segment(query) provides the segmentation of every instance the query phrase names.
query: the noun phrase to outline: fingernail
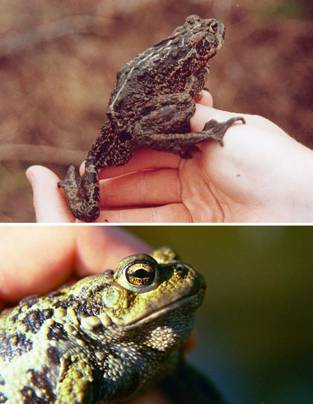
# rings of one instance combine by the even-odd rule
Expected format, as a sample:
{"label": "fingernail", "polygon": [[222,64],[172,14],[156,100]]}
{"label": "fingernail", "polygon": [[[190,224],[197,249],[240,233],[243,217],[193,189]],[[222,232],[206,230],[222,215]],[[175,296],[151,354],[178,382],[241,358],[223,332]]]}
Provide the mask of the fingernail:
{"label": "fingernail", "polygon": [[33,184],[35,175],[34,174],[34,170],[33,172],[32,166],[28,168],[27,169],[25,172],[26,177],[30,183],[32,186]]}

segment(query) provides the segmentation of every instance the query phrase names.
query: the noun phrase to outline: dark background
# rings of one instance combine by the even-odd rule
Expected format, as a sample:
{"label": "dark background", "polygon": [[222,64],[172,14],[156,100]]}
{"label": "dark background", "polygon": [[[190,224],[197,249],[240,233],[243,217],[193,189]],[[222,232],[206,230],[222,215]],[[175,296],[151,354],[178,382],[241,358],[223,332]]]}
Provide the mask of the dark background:
{"label": "dark background", "polygon": [[211,378],[231,404],[313,404],[313,324],[312,320],[313,306],[313,258],[312,253],[313,229],[309,227],[155,227],[148,226],[127,228],[154,246],[168,245],[175,249],[187,263],[191,264],[205,276],[207,283],[207,294],[203,305],[199,311],[196,320],[198,344],[195,350],[189,356],[193,363]]}
{"label": "dark background", "polygon": [[44,163],[63,177],[66,166],[71,162],[78,164],[98,134],[108,99],[115,82],[115,75],[120,66],[155,42],[170,34],[176,26],[182,24],[187,15],[196,13],[203,17],[215,16],[225,23],[227,31],[225,45],[213,62],[208,85],[214,96],[216,106],[227,110],[261,114],[274,121],[292,135],[309,146],[313,147],[312,128],[312,94],[313,54],[312,1],[280,0],[244,0],[240,1],[224,0],[92,0],[88,1],[70,0],[39,1],[35,0],[1,0],[0,5],[0,221],[34,221],[30,187],[23,173],[29,164]]}

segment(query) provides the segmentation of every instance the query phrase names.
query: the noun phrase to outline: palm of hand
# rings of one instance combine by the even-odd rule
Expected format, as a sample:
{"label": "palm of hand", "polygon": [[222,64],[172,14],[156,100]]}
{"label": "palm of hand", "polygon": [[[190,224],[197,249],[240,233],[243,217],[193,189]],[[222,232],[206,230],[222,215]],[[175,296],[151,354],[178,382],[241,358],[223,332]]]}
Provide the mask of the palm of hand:
{"label": "palm of hand", "polygon": [[[199,151],[195,153],[192,159],[185,160],[174,154],[149,150],[138,150],[132,160],[124,166],[104,169],[100,173],[100,187],[101,213],[98,221],[119,222],[208,222],[307,221],[311,212],[310,203],[312,199],[306,179],[309,175],[300,174],[312,172],[312,152],[289,136],[273,123],[259,116],[244,115],[247,125],[237,124],[228,129],[224,138],[224,147],[213,141],[206,141],[198,145]],[[32,167],[27,173],[34,189],[34,202],[37,220],[42,221],[65,222],[74,220],[66,204],[63,196],[57,189],[58,177],[48,169],[41,167]],[[221,122],[238,115],[212,108],[212,98],[208,93],[204,93],[191,120],[192,131],[201,131],[205,123],[212,118]]]}

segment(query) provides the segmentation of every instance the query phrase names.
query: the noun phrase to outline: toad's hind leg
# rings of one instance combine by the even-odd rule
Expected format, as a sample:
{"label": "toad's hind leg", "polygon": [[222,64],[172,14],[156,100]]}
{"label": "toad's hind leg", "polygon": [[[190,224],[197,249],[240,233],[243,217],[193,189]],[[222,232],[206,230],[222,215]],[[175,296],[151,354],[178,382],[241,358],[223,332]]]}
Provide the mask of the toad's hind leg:
{"label": "toad's hind leg", "polygon": [[176,133],[154,133],[148,132],[141,134],[137,141],[138,145],[164,151],[167,151],[181,155],[181,157],[186,158],[192,157],[192,153],[196,150],[196,144],[208,139],[212,139],[217,141],[223,146],[223,139],[226,132],[233,124],[239,121],[245,123],[244,117],[233,117],[224,122],[219,122],[212,119],[206,123],[202,131],[198,132]]}
{"label": "toad's hind leg", "polygon": [[131,155],[131,148],[128,141],[121,142],[116,135],[112,124],[110,120],[106,119],[101,130],[101,134],[92,147],[87,156],[85,164],[85,173],[80,177],[75,167],[70,166],[64,179],[57,185],[64,190],[69,207],[75,217],[86,222],[91,222],[97,219],[100,213],[100,203],[99,186],[98,169],[110,166],[114,166],[124,164],[128,161]]}
{"label": "toad's hind leg", "polygon": [[84,175],[80,177],[74,165],[69,167],[65,177],[62,181],[59,182],[58,186],[63,189],[70,209],[75,217],[82,221],[89,222],[93,221],[100,215],[99,202],[99,182],[97,170],[94,164],[88,163],[87,159]]}

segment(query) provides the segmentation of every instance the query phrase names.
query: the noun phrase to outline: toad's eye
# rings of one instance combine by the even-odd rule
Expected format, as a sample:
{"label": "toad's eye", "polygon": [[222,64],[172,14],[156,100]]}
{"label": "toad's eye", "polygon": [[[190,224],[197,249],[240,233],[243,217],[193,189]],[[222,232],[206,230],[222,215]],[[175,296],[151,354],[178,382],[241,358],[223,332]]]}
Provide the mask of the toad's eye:
{"label": "toad's eye", "polygon": [[155,270],[154,266],[147,263],[134,263],[127,268],[126,273],[126,277],[129,283],[136,286],[147,286],[152,284],[155,278]]}
{"label": "toad's eye", "polygon": [[158,287],[159,283],[159,266],[157,262],[153,257],[146,254],[138,254],[131,256],[127,257],[120,262],[114,277],[117,283],[118,283],[123,287],[128,290],[135,293],[145,293],[150,291]]}
{"label": "toad's eye", "polygon": [[201,22],[201,18],[199,16],[195,15],[189,15],[186,19],[186,23],[190,25],[193,25],[197,23],[199,24]]}

